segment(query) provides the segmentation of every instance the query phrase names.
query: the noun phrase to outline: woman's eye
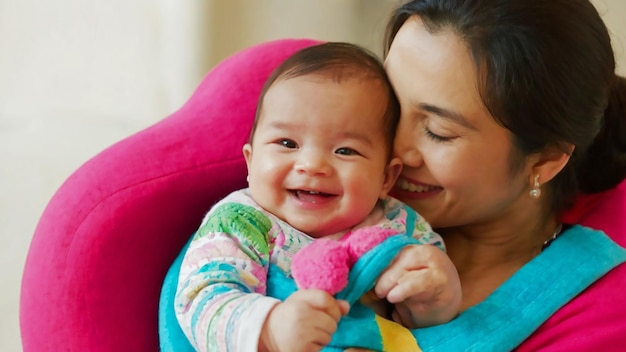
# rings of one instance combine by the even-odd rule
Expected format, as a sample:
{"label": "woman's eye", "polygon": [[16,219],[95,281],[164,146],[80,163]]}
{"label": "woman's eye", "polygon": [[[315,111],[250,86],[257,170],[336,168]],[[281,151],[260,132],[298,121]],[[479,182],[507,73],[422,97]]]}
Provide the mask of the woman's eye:
{"label": "woman's eye", "polygon": [[336,154],[345,155],[361,155],[355,150],[350,148],[342,147],[344,148],[340,148],[335,151]]}
{"label": "woman's eye", "polygon": [[287,139],[283,139],[278,141],[278,144],[282,145],[282,146],[287,148],[292,149],[298,148],[298,145],[292,140]]}
{"label": "woman's eye", "polygon": [[434,133],[429,129],[425,127],[424,130],[424,134],[429,138],[437,142],[446,142],[450,141],[455,138],[453,137],[446,137],[438,135]]}

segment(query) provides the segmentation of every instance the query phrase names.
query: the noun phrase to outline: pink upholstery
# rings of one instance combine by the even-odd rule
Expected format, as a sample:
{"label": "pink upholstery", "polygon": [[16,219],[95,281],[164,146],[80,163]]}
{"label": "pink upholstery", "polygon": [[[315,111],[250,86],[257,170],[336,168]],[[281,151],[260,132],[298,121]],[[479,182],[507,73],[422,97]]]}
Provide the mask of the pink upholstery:
{"label": "pink upholstery", "polygon": [[623,247],[626,247],[626,178],[613,189],[595,194],[581,195],[577,200],[573,207],[563,216],[562,220],[567,223],[578,223],[593,228],[602,230]]}
{"label": "pink upholstery", "polygon": [[159,295],[163,279],[170,265],[191,234],[195,231],[203,215],[215,201],[229,192],[245,185],[246,170],[241,148],[248,136],[261,87],[272,69],[294,50],[317,43],[311,40],[280,40],[247,49],[227,59],[210,72],[187,103],[178,111],[151,127],[113,145],[87,162],[68,178],[52,198],[40,220],[30,247],[23,277],[20,310],[21,333],[24,351],[158,351],[157,320]]}
{"label": "pink upholstery", "polygon": [[[37,227],[27,258],[22,285],[20,319],[23,347],[25,352],[56,351],[98,352],[103,351],[158,351],[158,304],[161,285],[169,267],[210,206],[218,199],[233,190],[244,186],[246,170],[240,147],[247,139],[261,86],[271,70],[288,55],[297,49],[317,43],[311,40],[282,40],[263,44],[243,51],[226,60],[208,74],[191,98],[179,111],[151,127],[115,144],[84,164],[61,186],[48,205]],[[626,244],[626,180],[618,188],[580,202],[591,206],[578,207],[569,216],[584,223],[604,229],[622,245]]]}

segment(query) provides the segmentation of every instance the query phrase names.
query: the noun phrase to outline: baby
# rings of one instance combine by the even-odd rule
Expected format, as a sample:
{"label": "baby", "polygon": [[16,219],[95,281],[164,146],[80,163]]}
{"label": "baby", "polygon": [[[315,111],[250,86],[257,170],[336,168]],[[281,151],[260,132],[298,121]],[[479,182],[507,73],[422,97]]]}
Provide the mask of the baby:
{"label": "baby", "polygon": [[[402,168],[401,161],[393,156],[393,141],[399,114],[399,107],[381,63],[375,56],[360,47],[344,43],[327,43],[303,49],[290,57],[273,72],[263,88],[249,142],[242,149],[247,164],[249,188],[234,192],[216,204],[206,216],[186,252],[180,272],[175,309],[180,325],[194,347],[200,351],[289,351],[318,350],[329,343],[339,321],[350,309],[347,302],[335,299],[330,293],[316,289],[300,289],[283,301],[267,295],[268,273],[271,267],[289,277],[291,273],[291,261],[298,251],[319,238],[341,239],[344,235],[365,227],[379,227],[383,229],[405,229],[408,207],[387,196]],[[374,297],[410,312],[410,319],[401,319],[404,326],[414,327],[447,322],[458,313],[459,301],[450,301],[448,310],[432,309],[420,297],[428,297],[424,293],[402,290],[402,294]],[[431,244],[434,251],[441,252],[442,240],[418,214],[415,228],[408,232],[422,244]],[[439,267],[418,268],[431,275],[447,275]],[[405,275],[396,284],[411,287],[413,275]]]}

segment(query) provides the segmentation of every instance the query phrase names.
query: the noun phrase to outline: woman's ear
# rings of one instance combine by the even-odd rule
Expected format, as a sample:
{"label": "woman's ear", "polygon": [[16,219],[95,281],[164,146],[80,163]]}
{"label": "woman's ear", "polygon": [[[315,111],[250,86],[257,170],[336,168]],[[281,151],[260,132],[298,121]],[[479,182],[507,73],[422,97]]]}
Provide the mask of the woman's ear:
{"label": "woman's ear", "polygon": [[568,145],[565,152],[562,148],[548,148],[540,153],[536,154],[537,158],[532,165],[532,171],[530,183],[532,185],[534,181],[534,177],[538,175],[540,184],[545,184],[551,180],[567,165],[574,150],[574,145]]}
{"label": "woman's ear", "polygon": [[401,159],[396,157],[392,157],[387,166],[385,172],[383,183],[379,197],[381,199],[386,197],[393,187],[395,185],[396,181],[400,174],[403,166]]}

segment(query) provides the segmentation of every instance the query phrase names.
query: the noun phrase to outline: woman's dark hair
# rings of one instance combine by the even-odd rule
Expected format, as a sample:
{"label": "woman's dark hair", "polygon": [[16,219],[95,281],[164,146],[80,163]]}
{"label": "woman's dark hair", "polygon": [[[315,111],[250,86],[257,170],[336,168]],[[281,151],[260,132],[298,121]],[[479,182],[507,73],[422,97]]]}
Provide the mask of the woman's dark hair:
{"label": "woman's dark hair", "polygon": [[390,158],[393,151],[393,143],[399,118],[400,107],[396,97],[381,62],[373,53],[366,49],[356,45],[340,42],[327,42],[302,49],[293,54],[274,70],[263,86],[257,107],[256,114],[250,136],[251,143],[260,117],[264,97],[266,93],[273,84],[279,81],[311,74],[327,75],[338,82],[349,79],[370,79],[380,81],[388,96],[386,109],[383,124],[384,124],[385,140]]}
{"label": "woman's dark hair", "polygon": [[[415,0],[401,5],[392,15],[387,27],[384,52],[387,54],[400,27],[413,16],[419,17],[429,32],[451,31],[465,42],[477,68],[480,94],[486,107],[497,122],[512,132],[517,153],[523,156],[549,148],[557,148],[569,154],[568,145],[576,146],[568,164],[548,185],[554,211],[559,212],[568,207],[577,192],[590,193],[602,191],[613,187],[626,177],[626,79],[615,74],[615,61],[608,31],[593,5],[586,0]],[[519,158],[512,157],[512,171],[519,170]]]}

